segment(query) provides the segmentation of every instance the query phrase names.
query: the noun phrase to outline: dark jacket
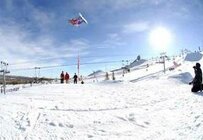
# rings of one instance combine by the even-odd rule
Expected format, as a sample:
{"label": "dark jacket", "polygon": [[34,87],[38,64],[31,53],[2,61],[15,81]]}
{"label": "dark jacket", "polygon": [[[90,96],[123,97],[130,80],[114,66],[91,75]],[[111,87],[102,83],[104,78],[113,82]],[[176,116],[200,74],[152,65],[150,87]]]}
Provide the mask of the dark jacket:
{"label": "dark jacket", "polygon": [[61,79],[64,79],[64,73],[62,72],[60,76]]}
{"label": "dark jacket", "polygon": [[73,78],[76,80],[77,80],[78,76],[76,75],[75,74]]}
{"label": "dark jacket", "polygon": [[67,72],[65,75],[65,80],[69,80],[69,74]]}
{"label": "dark jacket", "polygon": [[201,85],[202,83],[202,72],[201,68],[197,67],[195,69],[195,76],[192,82],[194,86],[195,85]]}

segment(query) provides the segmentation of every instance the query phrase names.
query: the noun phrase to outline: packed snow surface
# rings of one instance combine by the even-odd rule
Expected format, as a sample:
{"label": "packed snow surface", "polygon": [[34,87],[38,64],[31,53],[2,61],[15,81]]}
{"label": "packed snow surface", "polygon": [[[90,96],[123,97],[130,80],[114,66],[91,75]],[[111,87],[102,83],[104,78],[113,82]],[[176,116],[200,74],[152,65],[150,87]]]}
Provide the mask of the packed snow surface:
{"label": "packed snow surface", "polygon": [[15,92],[10,92],[5,95],[0,94],[0,119],[1,123],[0,134],[0,140],[7,140],[25,140],[65,140],[69,139],[74,140],[148,140],[170,140],[174,139],[189,140],[203,140],[203,92],[195,93],[190,92],[192,86],[187,84],[194,77],[192,66],[196,63],[192,61],[179,61],[181,66],[172,71],[167,71],[163,73],[162,68],[162,64],[155,64],[147,68],[133,71],[123,77],[116,74],[116,80],[100,81],[93,83],[85,81],[85,84],[58,84],[36,85],[30,87],[22,88]]}

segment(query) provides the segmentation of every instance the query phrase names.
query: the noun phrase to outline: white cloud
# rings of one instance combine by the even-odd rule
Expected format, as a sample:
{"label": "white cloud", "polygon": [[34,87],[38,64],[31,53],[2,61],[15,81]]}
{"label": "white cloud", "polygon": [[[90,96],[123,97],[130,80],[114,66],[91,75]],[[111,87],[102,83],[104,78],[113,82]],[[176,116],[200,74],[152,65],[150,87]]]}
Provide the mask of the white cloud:
{"label": "white cloud", "polygon": [[139,32],[147,31],[145,30],[149,29],[149,23],[147,22],[135,22],[133,23],[129,23],[131,24],[124,25],[123,30],[124,33],[128,33]]}
{"label": "white cloud", "polygon": [[[81,10],[81,9],[86,11],[87,9],[91,12],[94,11],[101,10],[105,7],[109,7],[109,10],[113,10],[117,11],[118,10],[122,10],[128,8],[134,8],[141,5],[147,5],[145,4],[152,5],[158,5],[164,2],[167,2],[164,0],[104,0],[100,1],[90,0],[80,0],[75,4],[75,8]],[[105,12],[109,12],[107,11],[102,11]],[[80,6],[77,5],[79,4]]]}
{"label": "white cloud", "polygon": [[96,63],[103,62],[108,60],[108,58],[104,57],[102,58],[95,58],[89,61],[89,63]]}
{"label": "white cloud", "polygon": [[78,52],[81,56],[86,55],[90,52],[88,52],[88,47],[89,49],[90,45],[88,41],[84,39],[73,39],[66,43],[61,46],[61,52],[65,53],[64,54],[64,56],[69,57],[73,57],[78,55]]}
{"label": "white cloud", "polygon": [[117,47],[124,46],[126,44],[122,39],[119,34],[115,33],[109,33],[111,34],[107,34],[107,36],[106,40],[105,40],[97,45],[94,45],[98,47],[96,48],[103,49],[116,48]]}
{"label": "white cloud", "polygon": [[47,28],[51,23],[52,25],[52,23],[56,17],[54,13],[46,13],[35,8],[32,8],[32,12],[33,10],[32,14],[33,18],[36,22],[38,26],[39,26],[41,30],[45,30],[45,32]]}
{"label": "white cloud", "polygon": [[118,34],[116,33],[110,33],[112,34],[108,34],[107,36],[109,39],[116,40],[120,40],[120,38]]}
{"label": "white cloud", "polygon": [[[116,10],[125,8],[130,7],[132,7],[138,4],[142,3],[143,0],[104,0],[100,1],[90,0],[81,0],[83,1],[78,1],[75,6],[75,8],[86,9],[88,8],[89,11],[96,10],[102,10],[103,7],[110,7],[111,10]],[[80,3],[80,5],[78,8],[78,4]]]}
{"label": "white cloud", "polygon": [[76,50],[81,50],[85,49],[89,47],[88,45],[88,41],[84,39],[73,39],[75,40],[70,40],[70,44],[69,45],[73,48],[78,49]]}
{"label": "white cloud", "polygon": [[41,36],[36,40],[27,40],[26,38],[29,33],[23,30],[17,26],[13,27],[9,26],[5,26],[0,25],[0,50],[1,54],[0,57],[0,61],[5,61],[11,64],[26,62],[30,62],[23,65],[18,65],[20,66],[14,65],[10,67],[15,68],[23,68],[39,66],[52,65],[56,65],[56,63],[59,65],[64,63],[64,59],[58,59],[61,57],[68,57],[77,56],[77,53],[79,49],[81,55],[85,55],[85,54],[89,53],[86,51],[89,47],[88,41],[83,39],[73,40],[70,41],[66,43],[61,44],[57,44],[52,37],[48,36]]}
{"label": "white cloud", "polygon": [[6,9],[9,11],[11,11],[13,7],[13,1],[11,0],[6,0]]}

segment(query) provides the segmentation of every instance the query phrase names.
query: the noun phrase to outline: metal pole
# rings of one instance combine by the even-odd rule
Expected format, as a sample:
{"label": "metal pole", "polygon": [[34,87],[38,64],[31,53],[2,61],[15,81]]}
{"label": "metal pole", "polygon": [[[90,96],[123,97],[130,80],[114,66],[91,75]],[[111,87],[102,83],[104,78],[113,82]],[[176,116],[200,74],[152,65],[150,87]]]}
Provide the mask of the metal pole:
{"label": "metal pole", "polygon": [[164,52],[160,54],[163,59],[164,72],[164,74],[166,70],[165,69],[165,58],[166,54],[165,56],[166,52]]}
{"label": "metal pole", "polygon": [[164,74],[166,70],[165,67],[165,56],[163,56],[164,69]]}
{"label": "metal pole", "polygon": [[3,89],[4,87],[3,91],[5,95],[6,93],[6,85],[5,74],[5,70],[3,70]]}
{"label": "metal pole", "polygon": [[36,68],[38,67],[35,67],[35,79],[36,81],[35,82],[37,83],[37,75]]}
{"label": "metal pole", "polygon": [[[38,81],[38,77],[40,77],[40,67],[34,67],[35,71],[36,84]],[[38,70],[38,71],[37,72],[37,70]]]}
{"label": "metal pole", "polygon": [[40,77],[40,66],[39,69],[38,77]]}
{"label": "metal pole", "polygon": [[[5,95],[6,93],[6,74],[10,72],[8,71],[7,70],[8,63],[1,61],[1,68],[2,70],[0,72],[4,73],[3,74],[3,91]],[[2,90],[1,89],[1,91],[2,91]]]}

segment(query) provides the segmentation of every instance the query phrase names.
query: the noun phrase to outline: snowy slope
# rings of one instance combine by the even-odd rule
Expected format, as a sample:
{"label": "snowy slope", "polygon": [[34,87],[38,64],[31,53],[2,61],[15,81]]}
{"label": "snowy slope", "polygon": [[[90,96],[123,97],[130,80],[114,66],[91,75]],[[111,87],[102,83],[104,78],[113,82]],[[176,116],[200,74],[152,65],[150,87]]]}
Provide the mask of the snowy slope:
{"label": "snowy slope", "polygon": [[[1,123],[0,134],[0,139],[13,140],[19,139],[36,140],[40,139],[47,140],[63,140],[67,139],[76,140],[149,140],[166,140],[178,139],[185,140],[199,140],[203,139],[203,93],[194,94],[190,92],[191,86],[186,83],[194,76],[192,67],[196,62],[190,60],[185,61],[179,58],[181,66],[172,71],[168,71],[164,74],[162,65],[158,64],[153,65],[148,68],[133,71],[127,74],[123,77],[118,75],[116,81],[109,80],[96,83],[90,83],[74,85],[75,84],[60,84],[40,85],[31,87],[23,88],[16,92],[11,92],[6,95],[0,95],[0,119]],[[173,62],[167,62],[169,67]],[[198,61],[203,65],[202,59]]]}

